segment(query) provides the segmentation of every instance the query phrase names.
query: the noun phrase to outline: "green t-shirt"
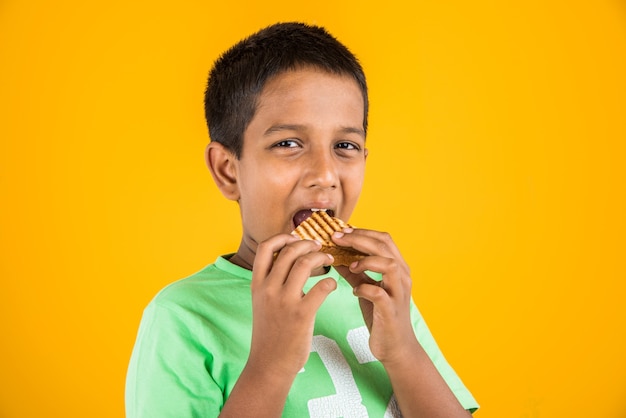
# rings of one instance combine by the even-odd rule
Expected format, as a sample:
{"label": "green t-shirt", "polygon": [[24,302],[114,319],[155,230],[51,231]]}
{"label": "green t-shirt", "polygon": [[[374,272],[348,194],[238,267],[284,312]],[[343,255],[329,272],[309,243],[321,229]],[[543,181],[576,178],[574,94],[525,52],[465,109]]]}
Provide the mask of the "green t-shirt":
{"label": "green t-shirt", "polygon": [[[248,358],[251,337],[252,317],[250,286],[252,272],[229,262],[226,257],[219,257],[214,264],[187,278],[173,283],[162,290],[145,309],[128,370],[126,386],[126,418],[157,418],[216,417],[233,388]],[[352,287],[332,268],[328,274],[310,278],[305,285],[305,292],[322,278],[333,277],[338,283],[337,289],[329,295],[317,313],[310,356],[304,367],[298,374],[289,393],[283,413],[283,417],[394,417],[399,416],[388,377],[381,363],[375,359],[369,349],[369,334],[362,317],[357,298],[353,295]],[[416,307],[412,304],[412,318],[417,338],[465,409],[472,410],[478,408],[477,403],[444,358]]]}

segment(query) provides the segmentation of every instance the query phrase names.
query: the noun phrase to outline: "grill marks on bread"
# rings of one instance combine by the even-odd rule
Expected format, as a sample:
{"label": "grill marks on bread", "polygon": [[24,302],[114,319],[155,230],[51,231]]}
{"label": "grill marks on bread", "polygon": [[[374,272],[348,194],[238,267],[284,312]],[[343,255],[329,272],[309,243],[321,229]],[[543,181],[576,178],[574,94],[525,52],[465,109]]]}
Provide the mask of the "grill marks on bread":
{"label": "grill marks on bread", "polygon": [[334,232],[342,231],[343,229],[351,226],[338,218],[332,217],[324,211],[320,210],[315,212],[298,226],[291,234],[302,239],[316,240],[322,243],[321,251],[332,255],[334,259],[333,265],[349,265],[355,261],[363,258],[366,254],[360,252],[352,248],[339,246],[332,241],[331,237]]}
{"label": "grill marks on bread", "polygon": [[337,246],[331,239],[331,235],[335,232],[340,231],[350,226],[340,219],[331,217],[324,211],[317,211],[299,225],[292,233],[292,234],[304,239],[316,240],[327,246]]}

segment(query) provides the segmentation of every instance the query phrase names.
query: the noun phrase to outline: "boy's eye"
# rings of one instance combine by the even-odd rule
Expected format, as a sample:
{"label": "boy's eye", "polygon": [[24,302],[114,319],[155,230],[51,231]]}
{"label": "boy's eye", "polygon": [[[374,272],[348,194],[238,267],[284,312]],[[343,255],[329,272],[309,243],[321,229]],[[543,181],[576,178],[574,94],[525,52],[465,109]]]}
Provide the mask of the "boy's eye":
{"label": "boy's eye", "polygon": [[293,148],[297,147],[298,145],[298,143],[294,140],[283,140],[274,144],[274,147]]}
{"label": "boy's eye", "polygon": [[341,142],[337,144],[336,147],[337,148],[345,150],[358,150],[360,149],[359,146],[353,143],[349,142]]}

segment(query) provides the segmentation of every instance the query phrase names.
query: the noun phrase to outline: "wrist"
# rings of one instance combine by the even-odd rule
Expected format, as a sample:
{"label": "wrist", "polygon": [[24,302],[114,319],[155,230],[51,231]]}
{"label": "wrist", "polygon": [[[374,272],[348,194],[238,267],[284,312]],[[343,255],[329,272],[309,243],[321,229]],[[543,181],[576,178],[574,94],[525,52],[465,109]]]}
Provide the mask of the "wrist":
{"label": "wrist", "polygon": [[275,360],[277,356],[272,356],[269,361],[262,356],[255,356],[251,354],[246,364],[242,373],[248,375],[256,381],[261,382],[278,388],[284,386],[290,388],[297,374],[301,367],[295,367],[291,364]]}
{"label": "wrist", "polygon": [[288,374],[277,372],[262,363],[256,363],[249,359],[237,381],[221,412],[220,417],[263,417],[272,418],[281,416],[287,397],[295,376],[291,378]]}
{"label": "wrist", "polygon": [[388,374],[397,370],[406,370],[407,367],[417,364],[424,359],[428,359],[428,356],[416,338],[409,339],[403,344],[398,344],[393,351],[383,358],[379,359]]}

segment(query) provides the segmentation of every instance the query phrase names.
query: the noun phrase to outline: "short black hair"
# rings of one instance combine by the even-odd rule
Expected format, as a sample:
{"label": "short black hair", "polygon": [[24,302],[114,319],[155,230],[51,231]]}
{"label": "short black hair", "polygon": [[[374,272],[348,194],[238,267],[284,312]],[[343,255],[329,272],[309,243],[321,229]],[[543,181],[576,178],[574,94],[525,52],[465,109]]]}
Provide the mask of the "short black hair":
{"label": "short black hair", "polygon": [[204,100],[205,114],[211,140],[222,144],[240,159],[243,146],[243,134],[255,113],[259,96],[268,80],[285,71],[308,67],[314,67],[333,74],[351,76],[356,81],[363,95],[364,105],[363,129],[367,133],[368,99],[367,85],[364,72],[358,60],[343,44],[321,27],[298,22],[285,22],[269,26],[240,41],[225,52],[216,60],[210,72]]}

